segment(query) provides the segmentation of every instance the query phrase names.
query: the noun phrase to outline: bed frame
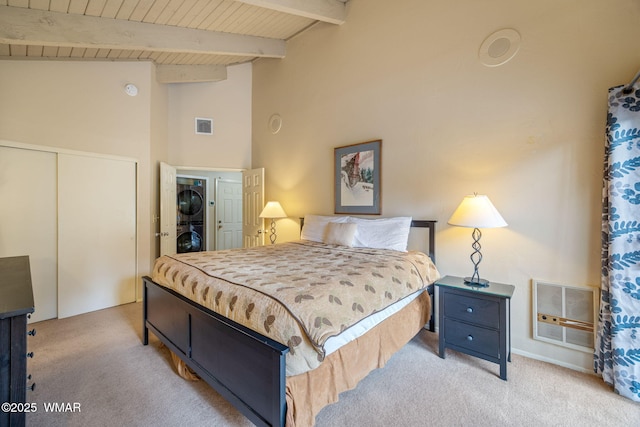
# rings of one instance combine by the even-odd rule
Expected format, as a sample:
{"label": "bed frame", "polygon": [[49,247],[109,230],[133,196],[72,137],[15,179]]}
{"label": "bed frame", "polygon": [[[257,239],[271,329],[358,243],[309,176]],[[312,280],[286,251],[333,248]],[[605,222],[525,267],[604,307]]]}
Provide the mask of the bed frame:
{"label": "bed frame", "polygon": [[[149,345],[149,330],[206,382],[257,426],[284,426],[286,418],[285,381],[285,358],[290,348],[245,327],[194,302],[172,290],[159,285],[146,275],[143,279],[143,345]],[[428,228],[429,254],[435,264],[435,220],[413,220],[411,227]],[[432,302],[432,314],[429,324],[429,330],[434,332],[433,306]],[[427,289],[433,301],[433,284]]]}

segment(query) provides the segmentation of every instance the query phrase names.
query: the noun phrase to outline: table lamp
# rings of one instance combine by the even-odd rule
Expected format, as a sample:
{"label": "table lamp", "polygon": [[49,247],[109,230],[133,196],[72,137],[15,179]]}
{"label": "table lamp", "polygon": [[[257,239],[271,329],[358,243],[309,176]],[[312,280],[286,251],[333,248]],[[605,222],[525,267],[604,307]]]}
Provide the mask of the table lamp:
{"label": "table lamp", "polygon": [[288,216],[286,214],[278,201],[269,201],[265,206],[259,216],[260,218],[264,218],[271,219],[270,230],[270,240],[271,244],[274,244],[277,238],[276,233],[275,219],[280,218],[284,218]]}
{"label": "table lamp", "polygon": [[474,241],[472,245],[473,251],[470,258],[474,266],[474,272],[472,276],[464,278],[464,282],[470,286],[476,286],[485,287],[489,286],[488,280],[479,278],[478,266],[482,259],[480,240],[481,236],[480,228],[494,228],[507,226],[508,225],[486,195],[475,194],[466,196],[454,212],[447,223],[454,226],[473,228],[472,236]]}

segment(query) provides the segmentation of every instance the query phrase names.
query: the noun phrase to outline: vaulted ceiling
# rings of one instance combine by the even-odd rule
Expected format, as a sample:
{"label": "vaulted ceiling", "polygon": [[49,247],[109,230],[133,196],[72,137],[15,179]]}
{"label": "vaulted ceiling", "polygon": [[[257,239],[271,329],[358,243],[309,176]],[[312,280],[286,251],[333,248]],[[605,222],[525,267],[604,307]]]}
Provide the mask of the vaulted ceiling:
{"label": "vaulted ceiling", "polygon": [[79,60],[152,61],[158,65],[158,80],[165,82],[196,81],[214,81],[226,78],[226,66],[251,61],[259,57],[282,58],[286,55],[286,41],[318,22],[324,22],[339,25],[346,21],[346,0],[0,0],[0,59],[70,59]]}

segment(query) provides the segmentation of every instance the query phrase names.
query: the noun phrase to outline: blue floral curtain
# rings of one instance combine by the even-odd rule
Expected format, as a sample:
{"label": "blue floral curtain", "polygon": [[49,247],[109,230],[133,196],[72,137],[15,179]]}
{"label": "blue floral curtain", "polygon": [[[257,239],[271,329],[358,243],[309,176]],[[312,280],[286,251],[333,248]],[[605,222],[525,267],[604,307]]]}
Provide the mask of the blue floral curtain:
{"label": "blue floral curtain", "polygon": [[607,118],[604,167],[602,230],[602,265],[601,296],[596,343],[594,369],[618,394],[640,402],[640,129],[640,87],[636,85],[628,91],[623,85],[609,89],[609,106]]}

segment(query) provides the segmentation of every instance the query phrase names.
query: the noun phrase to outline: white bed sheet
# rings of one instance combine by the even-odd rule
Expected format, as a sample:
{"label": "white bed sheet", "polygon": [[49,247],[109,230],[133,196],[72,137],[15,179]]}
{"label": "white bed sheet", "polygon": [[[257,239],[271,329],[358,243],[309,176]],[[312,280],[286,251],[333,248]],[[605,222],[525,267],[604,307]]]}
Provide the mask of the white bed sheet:
{"label": "white bed sheet", "polygon": [[426,289],[422,289],[393,304],[382,310],[372,315],[365,318],[361,321],[337,335],[327,339],[324,346],[325,354],[327,356],[346,344],[363,335],[378,324],[399,311],[420,295],[421,293],[426,291]]}

